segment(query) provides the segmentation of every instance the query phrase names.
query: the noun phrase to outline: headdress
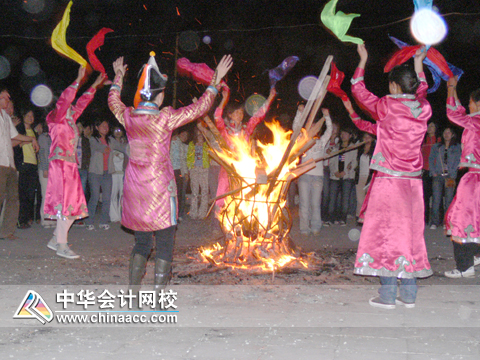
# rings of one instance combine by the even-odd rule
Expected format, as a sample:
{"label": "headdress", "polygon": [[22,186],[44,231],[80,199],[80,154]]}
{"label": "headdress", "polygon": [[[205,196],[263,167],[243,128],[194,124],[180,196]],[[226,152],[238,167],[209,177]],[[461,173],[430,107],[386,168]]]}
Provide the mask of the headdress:
{"label": "headdress", "polygon": [[146,63],[140,71],[140,77],[137,89],[134,100],[134,105],[136,109],[141,100],[148,101],[153,101],[158,94],[163,91],[166,85],[168,79],[167,75],[161,73],[154,57],[156,54],[152,51],[150,54],[150,58],[147,64]]}

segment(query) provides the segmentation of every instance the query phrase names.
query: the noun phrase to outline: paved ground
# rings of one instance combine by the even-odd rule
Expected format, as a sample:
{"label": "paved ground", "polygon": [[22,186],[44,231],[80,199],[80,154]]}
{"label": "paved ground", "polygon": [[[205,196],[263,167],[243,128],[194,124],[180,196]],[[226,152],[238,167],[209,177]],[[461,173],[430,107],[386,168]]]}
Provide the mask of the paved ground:
{"label": "paved ground", "polygon": [[[145,359],[403,359],[480,359],[480,278],[453,280],[442,276],[443,271],[453,268],[452,247],[440,230],[426,230],[426,240],[434,276],[421,280],[416,308],[388,310],[370,308],[367,300],[376,294],[378,283],[376,279],[352,276],[326,277],[321,286],[314,280],[315,276],[266,278],[252,277],[241,286],[224,275],[220,277],[225,285],[191,285],[175,276],[172,288],[178,295],[177,324],[107,325],[92,325],[86,326],[53,324],[41,325],[35,320],[11,319],[27,289],[35,290],[45,297],[46,292],[66,288],[93,287],[98,290],[127,283],[127,259],[133,243],[133,236],[114,223],[111,230],[89,232],[83,228],[72,228],[70,236],[72,248],[83,256],[80,260],[70,261],[58,258],[45,246],[52,230],[35,225],[30,229],[17,231],[20,240],[0,242],[0,301],[3,314],[0,318],[0,359],[131,359],[140,356]],[[306,251],[323,251],[344,252],[355,248],[358,243],[348,240],[348,231],[354,227],[351,219],[349,226],[324,228],[319,236],[300,236],[296,222],[291,230],[294,241]],[[217,235],[210,222],[188,220],[180,224],[177,234],[175,258],[179,265],[187,250],[213,242]]]}

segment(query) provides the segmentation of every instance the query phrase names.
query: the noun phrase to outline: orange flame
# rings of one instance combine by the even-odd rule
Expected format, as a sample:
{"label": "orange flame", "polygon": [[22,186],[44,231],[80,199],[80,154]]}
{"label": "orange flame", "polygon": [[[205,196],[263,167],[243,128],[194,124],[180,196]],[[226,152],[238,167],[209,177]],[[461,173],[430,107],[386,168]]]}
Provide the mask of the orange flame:
{"label": "orange flame", "polygon": [[[227,236],[225,248],[218,243],[207,249],[201,247],[200,252],[203,261],[218,265],[222,263],[235,268],[248,268],[254,266],[267,271],[274,271],[296,261],[304,267],[309,267],[306,262],[295,256],[292,250],[281,244],[282,238],[288,235],[289,229],[285,229],[281,222],[286,200],[282,195],[289,170],[288,166],[283,167],[272,189],[269,189],[269,180],[266,184],[257,182],[256,170],[260,168],[264,170],[267,176],[272,175],[279,164],[288,146],[292,132],[284,130],[277,121],[265,124],[273,134],[273,142],[268,144],[258,143],[259,152],[252,149],[252,144],[248,142],[242,137],[231,137],[231,144],[232,151],[230,155],[225,152],[217,152],[218,156],[233,167],[243,182],[233,187],[244,188],[237,193],[225,198],[225,205],[218,217]],[[299,139],[291,152],[295,151],[305,144],[305,140]],[[225,257],[235,261],[224,261]],[[262,159],[257,153],[262,153]],[[274,241],[280,239],[280,244]]]}

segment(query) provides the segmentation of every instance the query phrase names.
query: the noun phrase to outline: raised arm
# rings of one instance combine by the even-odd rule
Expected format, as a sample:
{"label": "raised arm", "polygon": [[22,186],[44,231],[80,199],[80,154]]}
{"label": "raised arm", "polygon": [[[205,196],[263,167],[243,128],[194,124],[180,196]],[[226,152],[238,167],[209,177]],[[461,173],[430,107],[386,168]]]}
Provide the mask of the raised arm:
{"label": "raised arm", "polygon": [[322,135],[320,139],[320,146],[324,149],[332,134],[333,130],[332,121],[330,115],[329,110],[325,108],[322,108],[322,112],[325,119],[326,129],[324,133]]}
{"label": "raised arm", "polygon": [[349,99],[347,100],[343,100],[344,107],[345,107],[352,121],[359,130],[370,133],[371,134],[376,136],[377,134],[377,125],[368,121],[362,119],[354,110],[350,100]]}
{"label": "raised arm", "polygon": [[423,46],[419,49],[418,49],[414,57],[414,67],[418,77],[421,82],[416,92],[417,98],[426,99],[427,94],[428,86],[425,75],[423,71],[423,62],[427,54],[426,46]]}
{"label": "raised arm", "polygon": [[75,105],[72,108],[73,112],[72,116],[75,122],[80,116],[88,105],[90,104],[94,97],[96,91],[99,86],[103,83],[106,78],[106,74],[100,73],[95,81],[89,89],[85,92],[82,95],[77,101]]}
{"label": "raised arm", "polygon": [[124,57],[119,57],[113,64],[113,68],[115,73],[115,77],[112,85],[109,92],[108,99],[108,105],[110,109],[114,115],[121,124],[125,126],[124,114],[126,107],[121,100],[121,92],[123,84],[123,79],[127,69],[127,64],[124,64]]}
{"label": "raised arm", "polygon": [[62,93],[57,101],[54,109],[47,115],[46,120],[47,123],[54,123],[59,122],[65,118],[68,110],[75,98],[76,94],[81,82],[85,75],[86,69],[85,67],[80,67],[78,71],[77,79],[66,89]]}
{"label": "raised arm", "polygon": [[360,57],[359,63],[351,81],[352,85],[352,93],[359,106],[371,116],[375,121],[379,120],[376,108],[379,98],[372,93],[367,90],[365,86],[364,79],[365,67],[368,57],[368,53],[364,44],[358,44],[357,47],[357,51]]}
{"label": "raised arm", "polygon": [[256,127],[259,123],[263,121],[276,95],[276,91],[275,88],[271,88],[269,96],[265,102],[255,113],[249,120],[246,127],[245,132],[245,133],[248,139],[253,133]]}
{"label": "raised arm", "polygon": [[[451,77],[447,83],[448,90],[447,107],[447,116],[450,121],[458,125],[470,130],[475,131],[480,131],[480,123],[478,115],[474,117],[467,115],[464,107],[463,107],[458,99],[458,96],[456,90],[457,82],[458,82],[456,77]],[[480,103],[477,103],[477,107],[480,106]]]}
{"label": "raised arm", "polygon": [[198,101],[188,106],[180,108],[176,110],[171,110],[171,115],[168,119],[168,129],[173,130],[198,118],[206,114],[212,105],[215,97],[218,92],[217,87],[233,65],[233,61],[230,55],[223,56],[216,69],[211,82],[206,91]]}
{"label": "raised arm", "polygon": [[225,123],[223,117],[223,112],[225,107],[229,100],[230,96],[230,89],[227,87],[223,87],[222,92],[222,100],[219,105],[216,109],[214,113],[215,125],[216,123],[217,129],[222,133],[225,129]]}

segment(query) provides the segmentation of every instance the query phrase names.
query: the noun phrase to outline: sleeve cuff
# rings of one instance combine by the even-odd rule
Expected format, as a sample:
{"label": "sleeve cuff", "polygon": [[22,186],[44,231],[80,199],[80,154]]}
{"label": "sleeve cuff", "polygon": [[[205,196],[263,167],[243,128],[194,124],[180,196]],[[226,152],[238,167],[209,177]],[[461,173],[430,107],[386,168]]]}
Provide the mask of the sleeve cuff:
{"label": "sleeve cuff", "polygon": [[207,90],[211,91],[215,96],[218,94],[218,90],[213,86],[211,85],[207,87]]}

